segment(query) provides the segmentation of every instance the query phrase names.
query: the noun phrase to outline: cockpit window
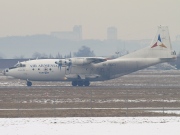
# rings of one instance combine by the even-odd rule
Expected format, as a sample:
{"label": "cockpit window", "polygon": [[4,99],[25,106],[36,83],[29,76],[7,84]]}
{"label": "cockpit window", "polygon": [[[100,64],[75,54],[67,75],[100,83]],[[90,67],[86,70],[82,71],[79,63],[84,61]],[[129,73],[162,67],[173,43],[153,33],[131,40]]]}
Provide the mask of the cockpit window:
{"label": "cockpit window", "polygon": [[20,62],[20,67],[26,67],[26,65],[21,63]]}
{"label": "cockpit window", "polygon": [[12,69],[20,67],[26,67],[26,65],[21,63],[17,63],[17,64],[10,68],[8,69]]}
{"label": "cockpit window", "polygon": [[21,63],[17,63],[14,67],[26,67],[26,65]]}

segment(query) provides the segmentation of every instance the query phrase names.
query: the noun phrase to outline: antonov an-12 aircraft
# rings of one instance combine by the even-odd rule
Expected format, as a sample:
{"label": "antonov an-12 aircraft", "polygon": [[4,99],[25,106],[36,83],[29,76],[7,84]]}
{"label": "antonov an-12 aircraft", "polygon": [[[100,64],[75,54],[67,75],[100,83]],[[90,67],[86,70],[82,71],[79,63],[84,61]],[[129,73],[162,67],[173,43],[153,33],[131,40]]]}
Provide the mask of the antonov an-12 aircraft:
{"label": "antonov an-12 aircraft", "polygon": [[105,58],[101,57],[80,57],[64,59],[40,59],[32,60],[21,62],[19,62],[14,66],[4,70],[3,73],[4,75],[9,76],[27,81],[27,86],[31,86],[33,81],[71,81],[73,86],[89,86],[91,81],[101,81],[113,79],[148,67],[159,63],[168,62],[176,59],[176,53],[172,49],[168,28],[167,26],[158,26],[158,30],[156,35],[149,46],[118,58],[109,60]]}

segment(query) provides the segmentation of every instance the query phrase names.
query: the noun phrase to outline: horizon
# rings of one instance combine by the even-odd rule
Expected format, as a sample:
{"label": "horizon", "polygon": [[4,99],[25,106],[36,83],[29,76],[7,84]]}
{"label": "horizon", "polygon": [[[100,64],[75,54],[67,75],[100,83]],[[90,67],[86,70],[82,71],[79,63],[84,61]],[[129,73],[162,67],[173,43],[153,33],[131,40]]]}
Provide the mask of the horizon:
{"label": "horizon", "polygon": [[[28,35],[30,34],[20,35],[12,35],[0,36],[0,38],[4,38],[15,37],[24,37],[39,36],[44,36],[42,35],[46,36],[44,35],[48,36],[52,36],[52,33],[51,35],[52,32],[49,33],[44,33],[36,34]],[[116,40],[127,41],[131,41],[135,40],[133,41],[146,40],[152,40],[152,37],[146,38],[131,39],[130,38],[128,39],[123,39],[120,37],[121,38],[117,38]],[[87,39],[81,38],[83,39],[79,41],[88,40],[98,40],[103,41],[108,40],[107,37],[104,39],[92,38],[88,39],[87,37]],[[171,41],[177,41],[177,36],[180,36],[180,34],[177,34],[179,35],[175,35],[173,38],[170,34]],[[55,31],[58,32],[73,32],[71,31]],[[67,39],[59,39],[62,40],[69,40]],[[57,37],[56,37],[57,39],[59,38]],[[106,34],[107,36],[107,31]]]}

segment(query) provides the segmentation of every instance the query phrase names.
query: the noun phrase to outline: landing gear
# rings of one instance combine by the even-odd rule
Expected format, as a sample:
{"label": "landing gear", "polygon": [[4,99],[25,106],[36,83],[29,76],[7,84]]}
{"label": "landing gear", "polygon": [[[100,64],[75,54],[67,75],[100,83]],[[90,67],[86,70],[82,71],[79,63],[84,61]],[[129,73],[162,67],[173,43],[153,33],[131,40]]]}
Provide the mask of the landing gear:
{"label": "landing gear", "polygon": [[28,81],[27,80],[27,85],[28,87],[32,86],[32,82]]}
{"label": "landing gear", "polygon": [[72,81],[72,86],[77,86],[77,81]]}
{"label": "landing gear", "polygon": [[83,80],[82,82],[81,80],[77,82],[78,86],[83,86]]}
{"label": "landing gear", "polygon": [[90,84],[90,82],[86,80],[84,82],[84,86],[89,86]]}
{"label": "landing gear", "polygon": [[87,80],[82,81],[84,80],[79,80],[77,81],[72,81],[72,86],[78,86],[76,85],[81,86],[85,85],[83,86],[89,86],[90,84],[91,83]]}

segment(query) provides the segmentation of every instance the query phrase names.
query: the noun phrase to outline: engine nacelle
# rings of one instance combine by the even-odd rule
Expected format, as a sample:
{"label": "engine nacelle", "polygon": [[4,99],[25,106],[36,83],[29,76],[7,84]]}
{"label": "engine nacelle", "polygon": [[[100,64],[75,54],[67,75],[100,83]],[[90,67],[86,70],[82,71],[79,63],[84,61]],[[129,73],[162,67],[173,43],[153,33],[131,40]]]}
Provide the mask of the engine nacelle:
{"label": "engine nacelle", "polygon": [[75,65],[79,65],[88,64],[87,60],[85,59],[87,58],[71,58],[71,60],[74,66]]}

